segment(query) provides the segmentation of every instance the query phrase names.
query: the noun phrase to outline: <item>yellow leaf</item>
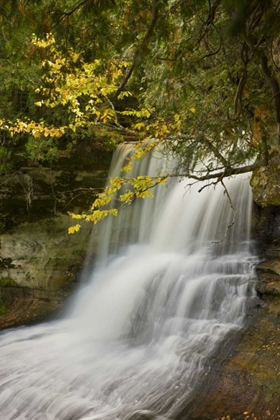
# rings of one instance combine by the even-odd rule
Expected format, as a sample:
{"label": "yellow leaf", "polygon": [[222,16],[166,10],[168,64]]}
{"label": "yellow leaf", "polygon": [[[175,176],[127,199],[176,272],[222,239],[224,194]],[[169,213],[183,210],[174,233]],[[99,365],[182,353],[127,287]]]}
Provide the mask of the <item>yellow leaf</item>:
{"label": "yellow leaf", "polygon": [[118,214],[118,210],[116,209],[111,209],[110,212],[110,214],[116,217]]}
{"label": "yellow leaf", "polygon": [[131,164],[129,164],[125,165],[122,169],[122,171],[126,172],[130,172],[132,169],[132,168]]}
{"label": "yellow leaf", "polygon": [[68,234],[74,234],[74,233],[79,231],[81,227],[81,225],[79,224],[77,224],[68,228]]}
{"label": "yellow leaf", "polygon": [[129,203],[133,200],[134,196],[134,193],[131,191],[129,191],[124,194],[120,195],[119,199],[121,199],[119,200],[125,203]]}
{"label": "yellow leaf", "polygon": [[145,123],[143,122],[142,122],[135,124],[134,127],[135,130],[140,130],[145,127]]}

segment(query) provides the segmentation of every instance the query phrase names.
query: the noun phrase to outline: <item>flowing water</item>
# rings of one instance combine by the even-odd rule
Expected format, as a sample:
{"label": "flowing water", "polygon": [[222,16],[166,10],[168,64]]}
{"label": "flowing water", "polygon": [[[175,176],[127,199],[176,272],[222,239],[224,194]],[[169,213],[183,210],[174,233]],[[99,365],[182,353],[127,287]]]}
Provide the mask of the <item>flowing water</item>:
{"label": "flowing water", "polygon": [[[173,182],[168,187],[160,186],[155,191],[155,197],[123,210],[120,219],[104,221],[100,235],[99,262],[87,283],[78,294],[68,317],[59,321],[6,331],[0,336],[0,418],[4,420],[46,420],[141,419],[145,418],[174,419],[182,409],[198,383],[208,372],[210,357],[228,333],[239,330],[244,324],[248,305],[255,299],[253,266],[254,258],[250,251],[249,231],[251,208],[251,196],[247,175],[225,181],[227,189],[236,208],[235,223],[228,229],[234,215],[223,186],[207,187],[200,194],[201,184],[189,186],[189,180]],[[158,154],[140,163],[134,172],[157,174],[169,165],[162,168],[162,157]],[[128,151],[120,148],[113,163],[112,174],[117,174]]]}

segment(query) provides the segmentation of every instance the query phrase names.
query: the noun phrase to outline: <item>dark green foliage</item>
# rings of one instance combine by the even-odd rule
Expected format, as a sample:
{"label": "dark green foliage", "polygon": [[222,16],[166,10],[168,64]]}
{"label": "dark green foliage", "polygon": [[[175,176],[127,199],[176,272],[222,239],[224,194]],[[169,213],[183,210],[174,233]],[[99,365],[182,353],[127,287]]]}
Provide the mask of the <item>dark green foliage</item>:
{"label": "dark green foliage", "polygon": [[[108,60],[113,58],[128,64],[127,72],[120,82],[119,93],[129,89],[135,97],[125,103],[131,108],[146,108],[152,111],[145,125],[151,125],[159,121],[167,126],[172,141],[167,142],[167,148],[178,153],[181,169],[187,172],[191,169],[190,165],[210,154],[209,173],[216,168],[232,173],[238,167],[254,157],[267,160],[272,150],[279,149],[280,105],[279,80],[280,56],[280,6],[276,0],[147,0],[144,8],[142,0],[98,0],[36,1],[31,0],[22,2],[13,1],[9,2],[0,1],[0,14],[2,27],[0,49],[0,78],[5,81],[0,87],[0,119],[11,120],[29,118],[36,121],[44,120],[49,125],[69,125],[68,114],[63,106],[55,108],[37,107],[33,104],[40,99],[35,89],[42,84],[42,77],[48,70],[40,66],[45,57],[46,51],[34,47],[31,41],[33,32],[41,38],[51,31],[55,36],[57,49],[67,57],[70,49],[78,53],[83,60],[90,63],[97,58]],[[34,158],[32,141],[24,135],[11,137],[3,129],[1,134],[0,171],[16,167],[17,161],[27,157]],[[81,138],[94,138],[94,131],[81,129],[76,133],[42,142],[42,159],[54,160],[61,149],[69,147]],[[70,58],[64,72],[74,72],[80,62],[71,65]],[[125,105],[119,103],[116,95],[110,99],[116,108],[123,110]],[[123,120],[125,128],[133,128],[133,122],[128,118]]]}

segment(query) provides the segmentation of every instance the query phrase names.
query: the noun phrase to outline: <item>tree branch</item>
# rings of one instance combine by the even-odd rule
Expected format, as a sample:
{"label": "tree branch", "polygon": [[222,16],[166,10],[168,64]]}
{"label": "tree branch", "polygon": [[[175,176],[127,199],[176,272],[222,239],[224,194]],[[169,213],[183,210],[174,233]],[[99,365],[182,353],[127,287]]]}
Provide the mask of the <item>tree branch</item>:
{"label": "tree branch", "polygon": [[231,208],[233,212],[233,218],[231,222],[229,223],[227,227],[224,235],[222,239],[218,241],[213,241],[213,243],[219,243],[223,242],[226,238],[229,230],[235,223],[236,219],[236,210],[234,206],[229,193],[223,181],[224,180],[220,180],[221,183],[225,191],[225,193],[227,197]]}
{"label": "tree branch", "polygon": [[247,71],[246,67],[245,67],[242,74],[240,79],[238,85],[235,96],[234,101],[234,117],[235,119],[238,115],[238,106],[241,104],[242,100],[242,93],[246,83],[247,79]]}
{"label": "tree branch", "polygon": [[137,48],[134,55],[133,61],[124,78],[114,96],[116,99],[121,92],[122,92],[133,73],[136,68],[140,65],[145,49],[146,49],[151,37],[152,37],[158,18],[158,12],[159,8],[160,0],[154,0],[153,3],[153,13],[151,22],[145,35],[143,40]]}
{"label": "tree branch", "polygon": [[53,25],[51,28],[52,31],[56,26],[60,24],[62,20],[66,17],[68,17],[75,13],[76,11],[86,4],[89,0],[83,0],[72,9],[68,12],[65,12],[61,11],[61,15],[60,16],[57,20]]}
{"label": "tree branch", "polygon": [[252,164],[241,167],[234,168],[230,167],[231,168],[225,168],[225,170],[220,172],[207,173],[207,174],[201,176],[197,176],[194,174],[190,173],[180,174],[180,173],[170,175],[170,177],[188,177],[194,179],[198,181],[203,181],[213,179],[217,179],[221,180],[225,177],[244,173],[251,172],[259,168],[264,164],[263,160],[258,160]]}
{"label": "tree branch", "polygon": [[204,141],[217,159],[223,164],[226,169],[228,169],[230,167],[229,163],[219,151],[211,142],[211,141],[206,138]]}
{"label": "tree branch", "polygon": [[265,54],[256,47],[253,42],[247,34],[243,31],[242,35],[244,40],[253,53],[254,53],[260,62],[263,75],[266,82],[269,86],[272,92],[272,99],[274,107],[275,117],[277,128],[278,141],[280,144],[280,86],[278,81],[276,77],[272,73],[268,65],[268,60]]}
{"label": "tree branch", "polygon": [[[231,167],[223,171],[217,172],[207,173],[203,175],[198,176],[193,173],[189,172],[167,174],[161,176],[159,175],[155,177],[149,177],[157,180],[161,179],[174,178],[188,178],[193,179],[197,181],[205,181],[213,179],[217,179],[216,183],[221,182],[223,178],[235,175],[251,172],[259,168],[264,165],[264,160],[257,160],[252,164],[241,167],[233,168]],[[132,178],[128,177],[123,178],[128,182]]]}

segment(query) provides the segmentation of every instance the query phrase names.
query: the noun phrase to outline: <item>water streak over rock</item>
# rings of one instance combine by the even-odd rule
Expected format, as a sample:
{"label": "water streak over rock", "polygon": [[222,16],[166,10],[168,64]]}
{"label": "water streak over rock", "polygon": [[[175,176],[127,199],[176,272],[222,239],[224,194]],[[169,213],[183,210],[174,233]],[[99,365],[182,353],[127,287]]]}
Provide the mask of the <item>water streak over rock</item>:
{"label": "water streak over rock", "polygon": [[[181,414],[194,395],[198,385],[208,375],[210,359],[224,339],[242,328],[249,306],[256,301],[253,267],[255,260],[251,253],[249,236],[250,230],[251,196],[248,181],[245,176],[225,181],[236,209],[236,221],[229,230],[233,215],[231,207],[222,187],[206,188],[199,194],[201,185],[189,186],[188,179],[167,187],[161,185],[156,192],[155,200],[139,202],[136,207],[126,209],[115,225],[110,221],[103,223],[103,241],[100,246],[100,260],[87,284],[80,292],[66,319],[48,324],[8,331],[2,335],[0,345],[0,415],[7,420],[66,420],[175,418]],[[141,174],[144,166],[149,173],[158,173],[164,163],[159,153],[140,163]]]}

